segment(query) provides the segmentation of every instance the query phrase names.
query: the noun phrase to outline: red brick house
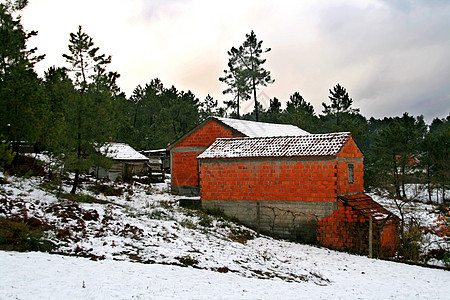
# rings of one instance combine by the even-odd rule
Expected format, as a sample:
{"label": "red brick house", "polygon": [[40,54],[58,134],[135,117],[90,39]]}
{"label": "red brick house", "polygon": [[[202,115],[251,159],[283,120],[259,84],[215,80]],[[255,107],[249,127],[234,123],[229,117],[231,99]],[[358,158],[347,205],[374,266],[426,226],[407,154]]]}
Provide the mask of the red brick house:
{"label": "red brick house", "polygon": [[267,234],[309,243],[319,243],[331,248],[362,253],[367,250],[368,239],[365,235],[368,231],[355,232],[351,230],[356,223],[367,229],[370,216],[376,225],[380,247],[385,247],[379,252],[388,255],[395,249],[396,229],[396,218],[369,197],[363,194],[363,155],[349,133],[333,133],[283,137],[237,138],[217,139],[211,146],[198,156],[202,206],[206,208],[218,208],[223,210],[225,214],[236,217],[245,224]]}
{"label": "red brick house", "polygon": [[170,150],[171,162],[170,168],[172,176],[171,189],[173,193],[181,195],[199,195],[199,180],[197,156],[207,148],[218,138],[251,137],[265,137],[287,135],[307,135],[309,133],[293,125],[277,124],[222,118],[212,117],[201,123],[169,146],[166,150]]}

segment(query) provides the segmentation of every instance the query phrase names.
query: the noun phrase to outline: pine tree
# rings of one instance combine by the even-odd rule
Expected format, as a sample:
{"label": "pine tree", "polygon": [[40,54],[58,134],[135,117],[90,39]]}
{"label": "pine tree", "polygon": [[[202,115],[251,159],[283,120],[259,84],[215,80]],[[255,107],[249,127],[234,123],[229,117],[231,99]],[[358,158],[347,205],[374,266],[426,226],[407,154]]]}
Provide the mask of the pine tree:
{"label": "pine tree", "polygon": [[214,99],[211,95],[208,94],[205,99],[201,104],[200,102],[200,112],[199,110],[200,117],[200,121],[202,121],[208,118],[209,117],[215,116],[217,115],[217,111],[218,101]]}
{"label": "pine tree", "polygon": [[348,93],[345,88],[337,84],[334,88],[329,90],[330,94],[329,98],[331,102],[331,105],[329,105],[322,103],[323,108],[324,106],[323,112],[325,115],[334,116],[336,120],[336,124],[338,127],[341,123],[341,115],[346,114],[354,114],[359,113],[359,109],[355,109],[351,108],[353,102],[352,98],[349,97]]}
{"label": "pine tree", "polygon": [[382,187],[389,190],[389,186],[394,187],[391,191],[396,198],[406,197],[405,185],[407,181],[406,175],[417,168],[415,161],[418,157],[421,151],[420,147],[426,131],[426,126],[422,117],[415,118],[404,113],[402,117],[393,118],[388,125],[378,132],[374,144],[370,150],[370,159],[366,165],[368,171],[378,178],[379,182],[383,182],[388,184]]}
{"label": "pine tree", "polygon": [[111,139],[114,134],[114,129],[117,125],[117,119],[116,98],[118,94],[118,88],[115,82],[119,75],[114,72],[106,73],[106,67],[111,61],[111,57],[104,54],[97,54],[99,48],[94,46],[93,39],[83,31],[80,25],[78,31],[70,34],[69,47],[70,54],[63,54],[63,56],[70,65],[70,69],[74,74],[74,85],[77,92],[66,99],[65,106],[66,133],[64,158],[66,169],[76,171],[71,193],[76,193],[80,172],[87,171],[93,164],[108,166],[108,161],[98,151],[98,147]]}
{"label": "pine tree", "polygon": [[229,72],[225,71],[226,76],[220,79],[218,79],[228,84],[230,88],[230,91],[239,96],[237,101],[239,101],[241,95],[247,95],[248,91],[252,91],[254,100],[254,115],[257,122],[259,118],[259,107],[256,95],[257,86],[266,86],[274,82],[270,75],[270,71],[264,70],[263,65],[266,61],[266,59],[261,58],[262,54],[271,51],[271,48],[262,49],[262,45],[263,41],[258,41],[253,30],[251,33],[246,35],[246,39],[243,44],[243,45],[238,48],[232,47],[228,53],[230,57],[229,62]]}
{"label": "pine tree", "polygon": [[274,123],[280,123],[281,113],[282,112],[281,107],[281,102],[277,99],[279,98],[274,97],[274,98],[269,100],[270,104],[268,109],[264,115],[259,117],[261,120],[265,122]]}
{"label": "pine tree", "polygon": [[431,202],[431,196],[434,188],[439,188],[441,191],[441,198],[444,202],[447,188],[450,181],[450,115],[445,119],[435,118],[431,124],[422,145],[423,152],[420,161],[425,169],[426,171],[426,177],[429,199]]}
{"label": "pine tree", "polygon": [[27,44],[30,38],[37,35],[36,31],[26,32],[22,25],[20,17],[15,18],[12,14],[26,7],[27,1],[18,1],[12,2],[10,1],[5,4],[0,4],[0,132],[4,135],[7,140],[12,141],[12,145],[16,153],[19,149],[19,145],[20,141],[37,142],[45,129],[45,122],[48,108],[39,78],[33,69],[35,64],[45,57],[42,55],[36,55],[37,48],[28,49]]}
{"label": "pine tree", "polygon": [[227,52],[229,56],[228,70],[224,70],[225,75],[218,80],[228,85],[228,88],[223,91],[223,94],[232,94],[235,98],[232,100],[224,102],[228,107],[236,109],[237,120],[240,118],[240,106],[241,102],[245,101],[250,99],[250,88],[246,83],[246,79],[243,71],[239,63],[240,57],[243,55],[237,49],[233,48]]}
{"label": "pine tree", "polygon": [[[204,109],[209,110],[203,105],[199,113],[200,104],[198,99],[190,91],[186,92],[180,92],[173,86],[170,88],[165,88],[159,79],[154,79],[143,87],[139,86],[135,89],[133,94],[127,103],[126,113],[134,134],[132,145],[141,149],[153,149],[165,147],[178,138],[197,124],[200,118],[200,114]],[[211,97],[210,101],[208,105],[209,109],[213,109],[212,106],[216,101]]]}
{"label": "pine tree", "polygon": [[309,132],[315,132],[318,121],[318,119],[315,114],[313,106],[309,102],[305,101],[299,92],[295,92],[290,98],[286,105],[286,109],[284,110],[282,119],[284,123],[295,125]]}

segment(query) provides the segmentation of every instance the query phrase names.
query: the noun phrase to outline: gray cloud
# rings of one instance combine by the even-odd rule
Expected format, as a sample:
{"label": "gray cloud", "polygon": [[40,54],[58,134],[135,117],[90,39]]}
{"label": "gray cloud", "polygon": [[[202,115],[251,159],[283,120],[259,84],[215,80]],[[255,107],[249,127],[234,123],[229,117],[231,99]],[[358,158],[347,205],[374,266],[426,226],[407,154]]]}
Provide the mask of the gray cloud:
{"label": "gray cloud", "polygon": [[375,117],[398,115],[405,111],[415,115],[424,114],[429,119],[435,116],[442,117],[449,113],[450,105],[450,86],[448,82],[450,78],[450,61],[447,56],[450,51],[450,22],[448,5],[439,5],[438,1],[422,6],[406,1],[397,1],[394,6],[387,6],[375,8],[360,8],[344,5],[325,9],[320,21],[320,35],[325,45],[334,50],[334,61],[331,72],[339,72],[339,68],[345,69],[342,80],[353,78],[348,89],[354,92],[353,97],[366,115]]}
{"label": "gray cloud", "polygon": [[[166,86],[174,85],[179,89],[192,91],[201,100],[209,93],[219,100],[229,100],[221,93],[225,86],[217,80],[227,67],[227,50],[243,43],[246,34],[253,29],[265,47],[271,47],[272,51],[266,54],[266,66],[276,80],[274,84],[258,91],[270,98],[276,97],[285,103],[296,90],[321,113],[321,103],[328,101],[328,90],[338,83],[344,86],[364,115],[378,117],[400,115],[406,111],[413,115],[424,114],[428,123],[434,117],[444,117],[450,112],[450,58],[450,0],[429,0],[401,1],[384,0],[266,1],[237,0],[221,1],[186,0],[153,1],[139,0],[128,1],[118,0],[80,0],[67,12],[68,3],[55,0],[32,0],[24,12],[23,19],[27,30],[39,30],[39,36],[32,43],[48,55],[45,61],[39,64],[41,74],[48,66],[61,64],[61,54],[66,51],[69,33],[81,23],[103,52],[113,55],[113,67],[121,74],[120,83],[123,90],[129,95],[138,84],[143,84],[158,76]],[[107,4],[109,13],[97,14]],[[42,18],[52,11],[52,18]]]}

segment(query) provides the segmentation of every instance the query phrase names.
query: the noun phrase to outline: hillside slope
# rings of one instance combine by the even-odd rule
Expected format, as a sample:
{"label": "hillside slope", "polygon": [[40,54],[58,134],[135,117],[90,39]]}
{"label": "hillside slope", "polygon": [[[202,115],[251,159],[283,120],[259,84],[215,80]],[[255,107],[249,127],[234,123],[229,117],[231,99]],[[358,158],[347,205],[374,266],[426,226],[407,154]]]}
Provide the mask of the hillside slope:
{"label": "hillside slope", "polygon": [[[207,298],[207,294],[225,298],[222,288],[207,289],[205,285],[241,286],[233,296],[251,298],[245,291],[253,291],[254,298],[263,298],[270,295],[283,298],[278,289],[287,296],[300,295],[307,291],[313,296],[326,295],[372,298],[403,297],[445,299],[450,293],[450,272],[376,260],[316,247],[256,236],[254,232],[221,217],[214,217],[198,211],[183,208],[178,205],[179,198],[167,193],[167,184],[144,185],[139,183],[115,185],[86,180],[80,192],[85,196],[74,197],[67,194],[69,186],[63,186],[60,199],[56,199],[57,188],[38,177],[27,178],[6,177],[0,187],[0,218],[43,230],[43,238],[31,245],[38,249],[47,247],[51,253],[90,258],[91,260],[38,253],[0,252],[1,262],[0,281],[8,283],[0,287],[0,294],[13,298],[25,298],[35,290],[42,290],[41,296],[57,295],[50,290],[60,284],[70,298],[81,297],[107,298],[112,297],[128,298],[149,296],[135,286],[147,285],[152,286],[154,280],[166,280],[159,291],[151,292],[163,297],[189,295],[189,298]],[[49,289],[39,288],[34,283],[30,282],[32,277]],[[83,280],[89,289],[80,290]],[[107,197],[99,191],[116,195]],[[62,273],[67,277],[63,280],[57,275]],[[115,286],[109,290],[104,285]],[[71,284],[71,277],[78,279]]]}

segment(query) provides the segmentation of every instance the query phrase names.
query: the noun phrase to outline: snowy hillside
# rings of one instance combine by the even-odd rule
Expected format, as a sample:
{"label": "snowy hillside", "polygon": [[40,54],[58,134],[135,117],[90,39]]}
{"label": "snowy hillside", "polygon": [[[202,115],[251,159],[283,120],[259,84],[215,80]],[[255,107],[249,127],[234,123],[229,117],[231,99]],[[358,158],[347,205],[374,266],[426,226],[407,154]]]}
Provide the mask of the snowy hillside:
{"label": "snowy hillside", "polygon": [[114,186],[89,180],[84,182],[79,197],[68,195],[69,187],[64,185],[57,200],[58,188],[38,177],[27,179],[6,176],[0,173],[0,218],[30,224],[43,229],[50,252],[74,257],[37,253],[0,252],[0,296],[8,298],[184,298],[311,298],[347,297],[354,298],[417,298],[446,299],[450,293],[450,272],[377,260],[305,245],[256,236],[256,233],[219,216],[210,216],[203,212],[179,207],[179,198],[167,193],[167,184],[123,184]]}

